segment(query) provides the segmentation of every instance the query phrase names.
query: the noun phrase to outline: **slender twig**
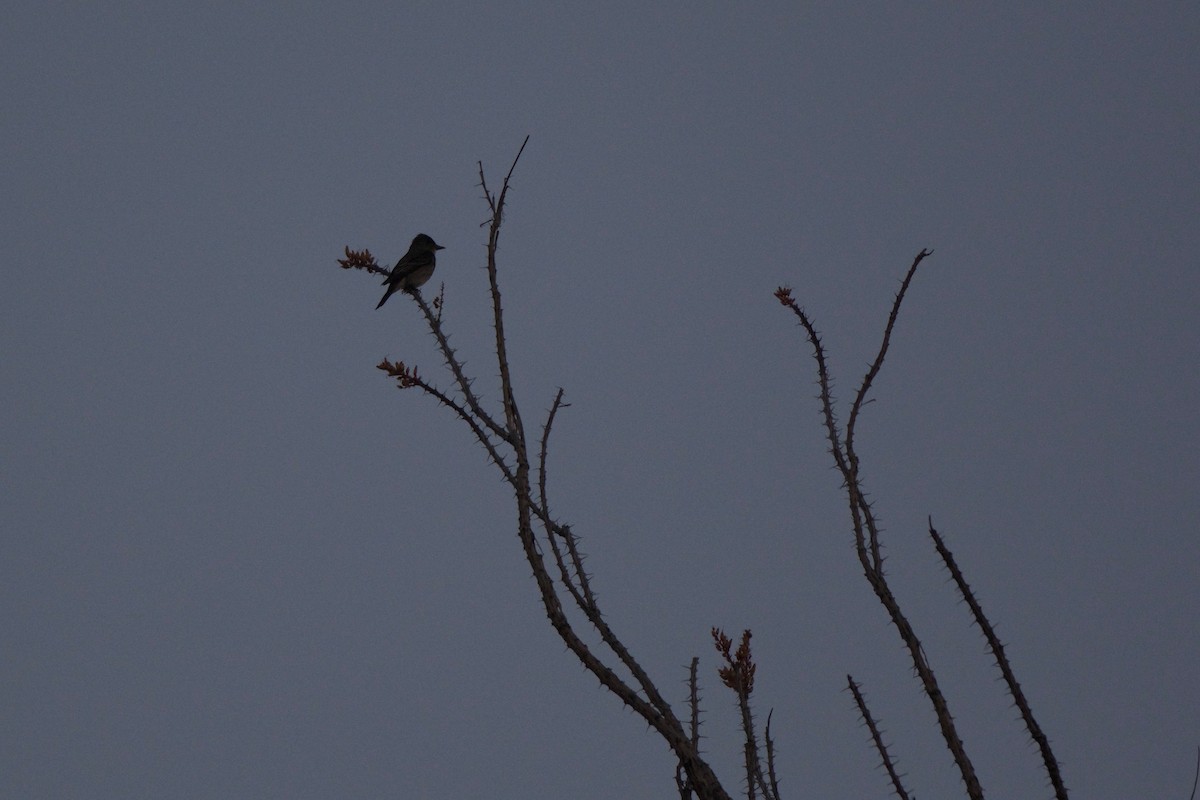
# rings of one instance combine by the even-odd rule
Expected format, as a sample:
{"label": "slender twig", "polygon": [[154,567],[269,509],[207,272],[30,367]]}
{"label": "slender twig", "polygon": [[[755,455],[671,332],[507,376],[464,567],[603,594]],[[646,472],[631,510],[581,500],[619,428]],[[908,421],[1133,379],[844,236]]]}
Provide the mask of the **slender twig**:
{"label": "slender twig", "polygon": [[504,329],[501,299],[497,276],[496,254],[498,247],[504,208],[512,174],[529,140],[526,136],[504,179],[498,197],[494,197],[488,190],[482,164],[479,164],[480,181],[492,212],[487,250],[487,268],[493,306],[493,324],[498,362],[502,386],[502,397],[510,436],[524,438],[524,433],[512,388]]}
{"label": "slender twig", "polygon": [[817,364],[819,391],[818,398],[821,402],[821,409],[830,445],[830,450],[843,476],[849,469],[845,463],[839,428],[833,406],[831,387],[831,381],[824,350],[820,337],[809,317],[793,298],[788,287],[779,287],[774,295],[797,316],[813,348],[813,357]]}
{"label": "slender twig", "polygon": [[[852,474],[857,478],[859,474],[859,461],[854,446],[854,440],[858,416],[876,377],[881,369],[890,345],[890,340],[897,321],[900,309],[919,264],[933,252],[923,248],[916,256],[904,278],[892,306],[877,355],[863,379],[852,405],[845,431],[845,450]],[[882,571],[883,558],[881,554],[877,529],[871,524],[868,528],[869,546],[873,562],[878,570]]]}
{"label": "slender twig", "polygon": [[506,431],[483,408],[471,387],[471,382],[466,378],[461,365],[441,326],[440,310],[436,315],[420,293],[419,289],[413,289],[408,292],[420,309],[437,341],[447,367],[451,370],[458,388],[475,417],[502,439],[507,439]]}
{"label": "slender twig", "polygon": [[1052,751],[1049,740],[1034,717],[1029,704],[1012,668],[1004,647],[958,566],[951,552],[933,525],[931,516],[928,521],[928,529],[937,551],[949,571],[956,586],[970,609],[974,619],[983,634],[1008,689],[1021,715],[1024,725],[1038,748],[1058,800],[1066,800],[1068,795],[1058,762]]}
{"label": "slender twig", "polygon": [[775,296],[798,316],[813,346],[821,389],[820,399],[835,463],[842,476],[847,495],[857,554],[867,579],[905,645],[926,695],[932,703],[942,736],[960,771],[968,796],[975,800],[982,800],[983,790],[956,727],[933,670],[926,657],[920,641],[889,586],[883,566],[878,523],[863,490],[858,459],[853,446],[853,436],[859,413],[886,357],[901,305],[918,266],[932,252],[924,249],[914,258],[893,304],[879,350],[856,394],[844,434],[839,436],[823,351],[814,326],[792,297],[790,290],[780,287]]}
{"label": "slender twig", "polygon": [[1198,784],[1200,784],[1200,746],[1197,749],[1197,758],[1196,769],[1194,775],[1193,788],[1189,800],[1195,800]]}
{"label": "slender twig", "polygon": [[698,671],[699,657],[693,657],[689,666],[689,674],[687,684],[689,689],[688,694],[689,719],[690,723],[689,732],[689,738],[694,745],[698,746],[700,737],[699,733],[700,721],[699,693],[698,684]]}
{"label": "slender twig", "polygon": [[780,796],[777,777],[775,767],[775,747],[773,738],[771,735],[771,725],[773,713],[773,708],[768,714],[767,722],[764,731],[764,740],[766,753],[767,771],[771,795],[775,800],[779,800]]}
{"label": "slender twig", "polygon": [[513,478],[512,470],[496,447],[493,441],[468,410],[437,388],[427,382],[413,371],[404,367],[403,363],[393,364],[386,359],[378,367],[399,380],[400,388],[416,387],[433,397],[440,403],[451,410],[469,426],[479,442],[484,446],[493,462],[500,469],[506,480],[511,482]]}
{"label": "slender twig", "polygon": [[[547,476],[548,441],[558,410],[570,406],[562,401],[564,390],[559,388],[544,425],[539,449],[538,472],[538,500],[535,512],[543,526],[563,583],[580,609],[587,612],[598,608],[577,547],[577,539],[567,526],[555,522],[550,513],[546,486]],[[574,569],[574,579],[568,569],[558,542],[559,537],[564,540]]]}
{"label": "slender twig", "polygon": [[570,405],[563,403],[564,390],[560,387],[557,392],[546,420],[540,442],[538,472],[538,503],[544,513],[549,517],[548,499],[546,491],[547,475],[546,466],[548,454],[548,443],[553,424],[559,409]]}
{"label": "slender twig", "polygon": [[760,784],[758,778],[758,750],[748,698],[745,694],[738,692],[738,706],[741,716],[741,724],[745,738],[744,747],[744,766],[746,773],[747,796],[748,800],[755,800],[756,789]]}
{"label": "slender twig", "polygon": [[881,758],[884,767],[892,783],[894,791],[901,800],[908,800],[909,796],[903,784],[885,744],[880,731],[868,708],[859,686],[855,682],[851,675],[847,675],[848,686],[853,696],[861,716],[870,733],[874,745]]}
{"label": "slender twig", "polygon": [[858,415],[878,373],[882,366],[890,345],[891,336],[898,318],[899,311],[908,289],[919,265],[924,259],[932,254],[931,250],[923,249],[916,256],[904,278],[892,306],[878,353],[861,383],[852,406],[846,428],[846,445],[848,454],[852,460],[852,466],[857,473],[857,460],[854,456],[853,441]]}
{"label": "slender twig", "polygon": [[[698,673],[699,657],[693,657],[689,665],[687,682],[688,692],[687,702],[689,710],[689,739],[694,749],[699,752],[699,744],[700,711],[699,702]],[[677,765],[675,779],[677,787],[683,800],[694,797],[694,793],[682,759]]]}

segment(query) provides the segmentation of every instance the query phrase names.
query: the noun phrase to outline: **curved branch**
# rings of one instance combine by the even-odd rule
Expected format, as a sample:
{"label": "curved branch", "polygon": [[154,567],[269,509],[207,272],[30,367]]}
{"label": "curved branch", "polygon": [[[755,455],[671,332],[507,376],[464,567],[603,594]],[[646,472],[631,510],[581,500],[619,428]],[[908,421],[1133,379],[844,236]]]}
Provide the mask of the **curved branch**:
{"label": "curved branch", "polygon": [[922,249],[915,258],[904,279],[891,309],[879,351],[857,392],[843,437],[839,437],[830,394],[828,375],[822,348],[812,323],[791,297],[790,290],[780,288],[775,295],[799,317],[813,345],[821,389],[821,401],[832,452],[846,489],[857,554],[865,576],[905,645],[926,695],[932,703],[941,733],[960,771],[968,796],[975,800],[982,800],[983,791],[932,668],[928,662],[918,637],[903,612],[886,579],[880,547],[878,525],[862,487],[857,456],[853,446],[854,428],[866,397],[886,357],[901,305],[918,266],[932,251]]}
{"label": "curved branch", "polygon": [[853,469],[857,475],[858,462],[853,447],[854,434],[859,413],[874,380],[881,368],[890,345],[890,339],[896,323],[901,305],[917,269],[919,265],[924,259],[932,254],[931,250],[923,249],[916,256],[904,278],[901,287],[896,296],[887,322],[879,351],[863,380],[857,393],[848,420],[846,432],[846,449]]}
{"label": "curved branch", "polygon": [[[574,553],[574,537],[567,528],[553,521],[545,503],[544,472],[539,477],[539,499],[535,501],[530,477],[531,467],[527,440],[514,395],[507,352],[496,258],[505,202],[513,171],[528,140],[527,136],[504,181],[497,197],[488,190],[481,163],[480,181],[491,211],[487,249],[488,277],[493,304],[493,323],[507,429],[506,441],[512,446],[516,461],[512,484],[516,495],[518,518],[518,536],[531,569],[549,621],[567,647],[601,683],[637,713],[664,738],[679,759],[691,787],[700,797],[727,800],[728,796],[711,768],[700,756],[681,723],[649,677],[603,619],[589,591],[587,597],[582,596],[565,577],[565,568],[558,556],[566,586],[603,642],[629,672],[645,697],[628,684],[593,652],[577,633],[567,617],[537,542],[533,528],[533,517],[538,517],[547,528],[551,544],[557,552],[554,532],[563,533],[569,550]],[[582,586],[587,586],[586,575],[576,560],[578,578]],[[544,470],[544,453],[539,453],[539,465]],[[548,437],[550,419],[542,439]]]}

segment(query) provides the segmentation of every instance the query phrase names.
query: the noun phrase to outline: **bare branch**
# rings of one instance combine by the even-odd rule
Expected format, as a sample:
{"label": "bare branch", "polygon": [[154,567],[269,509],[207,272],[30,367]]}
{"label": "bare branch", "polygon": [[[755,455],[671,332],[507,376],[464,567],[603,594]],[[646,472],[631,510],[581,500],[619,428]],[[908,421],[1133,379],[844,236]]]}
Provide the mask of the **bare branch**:
{"label": "bare branch", "polygon": [[764,740],[766,752],[767,770],[771,796],[777,800],[780,796],[777,777],[775,767],[775,748],[774,741],[771,735],[771,725],[773,713],[773,709],[768,713],[768,717],[764,732]]}
{"label": "bare branch", "polygon": [[1197,758],[1196,769],[1194,775],[1193,788],[1189,800],[1195,800],[1198,784],[1200,784],[1200,746],[1197,749]]}
{"label": "bare branch", "polygon": [[688,685],[689,689],[688,696],[688,703],[690,714],[690,740],[698,747],[700,738],[699,733],[700,720],[698,678],[698,671],[699,657],[693,657],[690,663],[689,670]]}
{"label": "bare branch", "polygon": [[909,800],[909,796],[904,786],[887,749],[878,726],[870,713],[860,689],[851,676],[847,675],[848,686],[853,696],[860,713],[871,735],[873,743],[882,760],[882,764],[887,772],[891,781],[896,795],[903,800]]}
{"label": "bare branch", "polygon": [[[693,657],[690,662],[688,676],[686,683],[688,687],[688,705],[690,713],[690,733],[689,737],[694,749],[699,753],[699,730],[700,720],[698,678],[698,671],[699,657]],[[686,800],[694,796],[683,762],[677,764],[675,780],[682,799]]]}
{"label": "bare branch", "polygon": [[814,351],[813,356],[818,369],[819,398],[827,434],[830,444],[830,450],[843,476],[848,473],[832,398],[831,383],[823,346],[819,335],[809,317],[794,299],[789,287],[779,287],[774,295],[797,316],[808,337]]}
{"label": "bare branch", "polygon": [[474,416],[496,435],[507,441],[507,432],[482,407],[471,386],[471,382],[466,378],[462,364],[457,358],[454,349],[450,346],[441,326],[441,312],[440,307],[436,314],[426,302],[418,289],[407,290],[425,317],[431,332],[437,341],[446,365],[451,371],[460,392]]}
{"label": "bare branch", "polygon": [[415,387],[435,398],[440,403],[451,410],[469,426],[479,442],[484,446],[493,462],[500,468],[506,479],[511,483],[513,477],[511,469],[497,449],[493,441],[468,410],[420,377],[415,368],[409,368],[402,362],[391,362],[386,358],[376,367],[396,379],[400,389]]}
{"label": "bare branch", "polygon": [[553,424],[559,409],[570,405],[563,403],[564,390],[560,387],[558,390],[547,417],[540,442],[538,472],[538,503],[547,521],[550,515],[546,491],[547,475],[546,468],[548,448],[548,442]]}
{"label": "bare branch", "polygon": [[932,703],[941,733],[961,773],[968,796],[975,800],[982,800],[983,792],[972,763],[963,745],[943,694],[916,634],[903,612],[887,581],[880,547],[878,524],[863,489],[856,455],[853,448],[853,429],[868,392],[885,359],[900,307],[917,267],[932,252],[924,249],[914,258],[891,310],[879,352],[858,389],[844,437],[839,437],[828,386],[828,373],[815,328],[793,299],[790,290],[780,287],[775,296],[799,317],[814,347],[821,387],[821,402],[836,464],[842,475],[849,505],[857,554],[865,576],[904,642],[926,695]]}
{"label": "bare branch", "polygon": [[927,257],[932,255],[932,251],[923,248],[916,256],[904,278],[894,301],[885,329],[879,352],[864,377],[852,406],[846,429],[846,447],[853,469],[857,474],[857,459],[854,454],[853,441],[858,415],[869,391],[884,362],[890,343],[890,339],[896,323],[901,305],[919,265]]}
{"label": "bare branch", "polygon": [[502,386],[502,395],[509,435],[524,438],[523,428],[513,393],[504,330],[501,297],[498,284],[496,258],[505,202],[512,174],[529,139],[528,135],[523,142],[503,182],[498,198],[489,193],[481,162],[479,166],[481,184],[492,211],[487,250],[487,268],[493,305],[493,325]]}
{"label": "bare branch", "polygon": [[1049,740],[1037,722],[1021,687],[1015,676],[1003,645],[959,568],[952,554],[933,525],[931,516],[928,522],[929,533],[934,542],[937,551],[950,573],[960,593],[970,609],[974,619],[983,634],[1008,689],[1021,715],[1024,725],[1038,748],[1058,800],[1066,800],[1068,795],[1057,760],[1052,751]]}

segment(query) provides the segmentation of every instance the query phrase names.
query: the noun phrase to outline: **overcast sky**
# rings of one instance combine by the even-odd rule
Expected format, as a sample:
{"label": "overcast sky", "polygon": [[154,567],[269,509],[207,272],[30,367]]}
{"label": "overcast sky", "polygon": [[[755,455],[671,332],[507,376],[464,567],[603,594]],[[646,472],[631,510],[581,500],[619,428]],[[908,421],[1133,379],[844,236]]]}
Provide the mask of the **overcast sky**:
{"label": "overcast sky", "polygon": [[844,686],[847,672],[860,682],[917,797],[959,797],[961,784],[895,633],[857,566],[844,501],[818,418],[810,347],[771,291],[788,284],[824,334],[840,400],[847,400],[875,350],[898,280],[921,247],[936,251],[917,276],[858,437],[866,483],[884,525],[890,575],[940,677],[989,797],[1049,797],[1036,755],[924,531],[931,514],[998,628],[1075,797],[1187,797],[1200,741],[1200,425],[1200,103],[1200,11],[1195,4],[758,4],[753,7],[359,2],[348,4],[24,3],[7,11],[0,33],[0,233],[3,252],[0,497],[0,795],[7,798],[662,798],[674,795],[669,750],[571,658],[547,624],[516,537],[511,497],[464,426],[417,392],[399,392],[374,366],[386,355],[450,386],[413,303],[398,296],[377,312],[378,279],[336,268],[346,244],[393,263],[419,231],[443,244],[433,285],[445,282],[447,327],[488,401],[495,403],[477,160],[498,183],[525,135],[532,137],[515,175],[500,257],[511,353],[527,427],[534,427],[560,385],[571,405],[557,420],[550,483],[558,514],[580,533],[608,619],[668,696],[682,700],[687,662],[700,655],[707,753],[730,791],[741,789],[734,700],[719,686],[709,628],[754,629],[760,719],[772,708],[785,796],[888,797],[889,788]]}

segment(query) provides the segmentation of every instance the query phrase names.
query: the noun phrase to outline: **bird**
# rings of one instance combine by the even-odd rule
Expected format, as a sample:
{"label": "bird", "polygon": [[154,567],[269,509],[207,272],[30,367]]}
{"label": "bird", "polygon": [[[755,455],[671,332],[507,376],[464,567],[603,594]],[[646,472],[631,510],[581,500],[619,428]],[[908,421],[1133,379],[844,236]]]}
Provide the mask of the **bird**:
{"label": "bird", "polygon": [[444,248],[423,232],[414,238],[407,252],[396,264],[383,282],[388,288],[376,307],[380,308],[394,292],[415,290],[429,280],[434,271],[436,263],[435,252]]}

